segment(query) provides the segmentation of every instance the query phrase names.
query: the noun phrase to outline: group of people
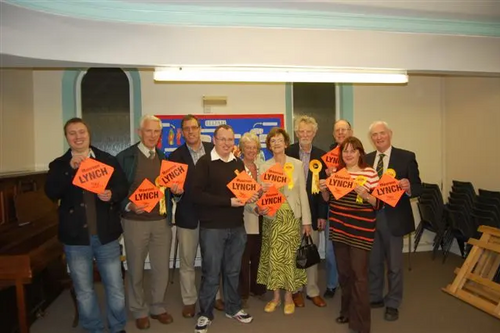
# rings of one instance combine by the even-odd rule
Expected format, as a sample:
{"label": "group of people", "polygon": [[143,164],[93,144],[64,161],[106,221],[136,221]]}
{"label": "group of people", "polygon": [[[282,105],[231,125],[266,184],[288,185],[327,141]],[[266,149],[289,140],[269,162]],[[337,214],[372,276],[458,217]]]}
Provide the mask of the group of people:
{"label": "group of people", "polygon": [[[351,126],[345,119],[335,122],[333,134],[335,141],[331,148],[340,147],[339,166],[327,168],[323,163],[319,172],[319,191],[312,191],[315,176],[310,165],[315,160],[320,161],[325,152],[312,144],[319,126],[313,117],[301,116],[295,120],[295,133],[299,142],[290,145],[290,135],[282,128],[273,128],[266,137],[266,146],[273,155],[267,162],[260,159],[260,140],[254,133],[244,133],[239,142],[240,157],[234,155],[235,133],[229,125],[220,125],[214,130],[213,143],[201,142],[201,122],[193,115],[186,115],[180,123],[185,143],[169,155],[168,160],[189,165],[184,186],[158,187],[165,192],[164,198],[151,211],[130,201],[129,197],[147,179],[156,185],[164,155],[157,147],[163,126],[157,117],[146,115],[141,118],[138,134],[141,140],[114,157],[90,145],[90,130],[82,119],[74,118],[65,123],[64,134],[71,149],[50,163],[45,189],[49,198],[59,201],[59,238],[63,244],[68,265],[75,288],[82,327],[90,332],[104,332],[105,326],[101,319],[93,284],[93,264],[95,259],[106,293],[108,326],[111,333],[125,332],[126,313],[119,238],[123,234],[127,263],[127,299],[138,329],[148,329],[152,318],[166,325],[174,321],[165,304],[172,237],[171,222],[175,221],[179,249],[181,297],[183,302],[182,317],[193,318],[199,305],[195,333],[206,333],[214,317],[214,308],[242,323],[250,323],[254,318],[246,312],[248,297],[253,296],[263,299],[268,289],[273,291],[273,298],[263,306],[265,312],[272,313],[283,304],[283,312],[290,315],[304,305],[303,287],[307,298],[318,307],[326,306],[318,285],[318,265],[299,270],[296,265],[296,252],[304,236],[310,236],[315,244],[319,243],[320,232],[327,229],[327,288],[323,297],[333,297],[339,281],[342,292],[340,315],[335,321],[340,324],[349,323],[350,330],[363,333],[370,332],[370,307],[386,307],[385,320],[397,320],[402,297],[403,236],[415,229],[409,198],[420,194],[421,186],[415,153],[392,147],[392,132],[386,122],[374,122],[369,129],[370,137],[377,150],[366,155],[360,140],[352,136]],[[81,162],[91,158],[115,168],[104,192],[95,194],[72,184]],[[405,193],[395,207],[386,205],[370,194],[388,168],[394,173]],[[328,176],[344,168],[359,185],[354,190],[338,200],[330,193],[326,183]],[[247,202],[238,199],[226,186],[243,170],[262,186]],[[279,187],[262,180],[261,175],[277,164],[287,170],[288,184]],[[286,199],[276,212],[257,204],[257,200],[272,189],[276,190]],[[144,265],[148,253],[151,267],[149,305],[144,294]],[[198,289],[195,282],[195,261],[198,245],[201,251],[201,284]],[[384,297],[386,262],[389,289]],[[172,204],[176,205],[174,221],[172,214]]]}

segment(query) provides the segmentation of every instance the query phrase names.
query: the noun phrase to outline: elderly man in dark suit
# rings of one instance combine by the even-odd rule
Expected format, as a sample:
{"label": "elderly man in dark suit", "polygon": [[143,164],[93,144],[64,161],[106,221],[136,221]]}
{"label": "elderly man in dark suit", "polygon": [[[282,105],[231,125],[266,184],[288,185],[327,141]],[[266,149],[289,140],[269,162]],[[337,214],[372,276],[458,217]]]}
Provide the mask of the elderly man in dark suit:
{"label": "elderly man in dark suit", "polygon": [[[370,259],[369,279],[370,283],[370,298],[372,308],[386,307],[385,316],[386,321],[394,321],[398,319],[399,315],[398,309],[402,301],[403,291],[403,236],[414,231],[415,227],[410,198],[420,196],[422,189],[415,153],[391,146],[392,132],[387,123],[382,121],[378,121],[371,124],[369,128],[369,133],[372,141],[377,150],[366,155],[366,162],[371,165],[378,173],[380,178],[388,169],[394,170],[400,186],[406,192],[394,208],[386,204],[377,214],[376,231],[375,239]],[[385,274],[385,262],[387,262],[388,293],[383,297]]]}
{"label": "elderly man in dark suit", "polygon": [[[180,276],[181,294],[184,306],[182,312],[183,317],[189,318],[195,316],[195,311],[197,299],[197,289],[195,283],[195,270],[194,266],[199,242],[199,220],[196,209],[193,202],[192,191],[191,191],[195,166],[200,157],[211,151],[214,147],[211,142],[201,142],[201,125],[198,119],[192,115],[186,115],[181,121],[181,129],[186,142],[169,155],[169,159],[174,162],[182,163],[188,165],[188,171],[184,186],[184,193],[177,203],[175,217],[176,233],[179,245],[179,250],[180,268],[179,272]],[[223,302],[218,298],[218,303]],[[221,307],[221,304],[215,306]]]}
{"label": "elderly man in dark suit", "polygon": [[[322,164],[322,168],[319,178],[322,179],[326,178],[325,171],[326,167],[320,157],[326,152],[312,145],[312,143],[318,129],[318,125],[315,119],[309,116],[300,116],[295,121],[295,132],[300,142],[294,144],[287,148],[285,152],[288,156],[299,159],[303,162],[305,176],[307,181],[306,188],[308,195],[313,231],[311,235],[314,243],[318,246],[319,240],[319,236],[318,232],[324,230],[326,225],[328,205],[322,198],[320,193],[316,194],[311,194],[313,175],[309,168],[309,162],[317,158]],[[307,276],[307,299],[311,300],[313,304],[319,307],[323,307],[327,304],[320,295],[320,291],[318,285],[318,266],[314,265],[306,270]],[[294,302],[297,307],[304,307],[304,301],[301,291],[293,295]]]}

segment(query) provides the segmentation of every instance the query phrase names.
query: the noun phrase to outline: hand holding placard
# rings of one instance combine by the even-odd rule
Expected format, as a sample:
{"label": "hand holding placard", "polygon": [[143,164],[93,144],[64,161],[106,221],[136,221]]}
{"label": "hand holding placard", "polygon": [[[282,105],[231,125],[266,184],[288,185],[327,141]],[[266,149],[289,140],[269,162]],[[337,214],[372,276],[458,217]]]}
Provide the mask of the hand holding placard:
{"label": "hand holding placard", "polygon": [[164,196],[163,192],[159,190],[157,186],[156,186],[147,179],[144,179],[140,186],[136,190],[129,198],[135,205],[140,206],[146,206],[143,211],[151,212],[160,200]]}
{"label": "hand holding placard", "polygon": [[352,178],[348,170],[344,168],[339,171],[333,174],[326,180],[326,184],[333,196],[338,200],[349,193],[358,185]]}
{"label": "hand holding placard", "polygon": [[398,202],[405,191],[399,186],[399,181],[390,175],[385,173],[380,180],[378,186],[373,190],[372,195],[377,198],[393,207],[395,207]]}
{"label": "hand holding placard", "polygon": [[110,166],[100,162],[92,158],[87,158],[81,162],[77,172],[73,180],[73,185],[77,186],[85,190],[98,194],[103,193],[114,171],[114,168]]}
{"label": "hand holding placard", "polygon": [[188,169],[188,165],[165,160],[162,160],[159,179],[159,184],[166,187],[171,188],[175,183],[180,189],[184,189],[183,188],[187,174]]}
{"label": "hand holding placard", "polygon": [[339,164],[340,146],[337,146],[337,147],[323,155],[321,158],[325,163],[328,168],[333,168],[331,167],[337,168]]}
{"label": "hand holding placard", "polygon": [[238,173],[236,177],[229,183],[228,182],[227,186],[235,196],[235,197],[239,199],[245,204],[255,193],[259,191],[261,187],[246,171],[243,171]]}
{"label": "hand holding placard", "polygon": [[276,163],[263,173],[260,177],[262,182],[267,183],[271,183],[278,189],[288,183],[288,178],[285,173],[283,167],[278,163]]}
{"label": "hand holding placard", "polygon": [[275,215],[277,211],[286,200],[285,196],[281,192],[277,190],[275,186],[273,186],[258,200],[257,205],[260,210],[268,209],[267,215],[271,216]]}

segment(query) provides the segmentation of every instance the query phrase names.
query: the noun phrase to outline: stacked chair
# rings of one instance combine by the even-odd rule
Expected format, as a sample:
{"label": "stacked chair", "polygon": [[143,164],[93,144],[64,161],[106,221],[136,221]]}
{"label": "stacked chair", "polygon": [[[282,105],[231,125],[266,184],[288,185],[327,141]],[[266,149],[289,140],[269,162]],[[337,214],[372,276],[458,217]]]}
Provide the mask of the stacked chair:
{"label": "stacked chair", "polygon": [[444,203],[440,188],[437,184],[433,184],[423,183],[423,191],[418,200],[417,204],[421,218],[421,220],[415,232],[414,247],[414,251],[416,251],[422,236],[425,229],[435,233],[435,236],[433,244],[433,259],[434,259],[439,248],[443,243],[447,231],[446,220],[444,214]]}
{"label": "stacked chair", "polygon": [[[448,204],[444,204],[442,195],[438,185],[423,183],[424,189],[418,201],[418,207],[421,217],[421,221],[416,230],[415,235],[415,240],[414,251],[416,251],[424,230],[428,230],[434,232],[435,236],[433,244],[433,260],[441,246],[443,254],[443,262],[446,260],[454,240],[456,240],[463,258],[467,256],[470,246],[465,245],[469,238],[479,238],[478,226],[483,225],[500,228],[500,192],[479,189],[477,195],[472,183],[454,180],[453,179],[452,186],[448,199]],[[500,271],[498,277],[500,280]]]}

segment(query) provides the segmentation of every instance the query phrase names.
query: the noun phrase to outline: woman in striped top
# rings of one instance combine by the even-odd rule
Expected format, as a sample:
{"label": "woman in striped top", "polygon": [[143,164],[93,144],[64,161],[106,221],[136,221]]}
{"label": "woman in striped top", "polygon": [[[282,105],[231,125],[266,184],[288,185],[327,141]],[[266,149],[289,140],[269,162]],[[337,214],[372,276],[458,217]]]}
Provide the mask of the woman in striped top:
{"label": "woman in striped top", "polygon": [[335,321],[340,324],[349,323],[349,328],[355,332],[364,333],[370,333],[370,307],[369,300],[368,267],[369,257],[375,234],[375,210],[379,208],[379,201],[369,193],[378,185],[379,179],[377,172],[364,161],[365,152],[360,140],[354,137],[348,137],[340,146],[341,152],[339,170],[346,168],[352,178],[358,185],[354,190],[338,200],[328,191],[325,180],[320,180],[320,187],[324,200],[329,202],[330,238],[333,241],[339,274],[339,280],[342,291],[342,295],[340,316]]}

